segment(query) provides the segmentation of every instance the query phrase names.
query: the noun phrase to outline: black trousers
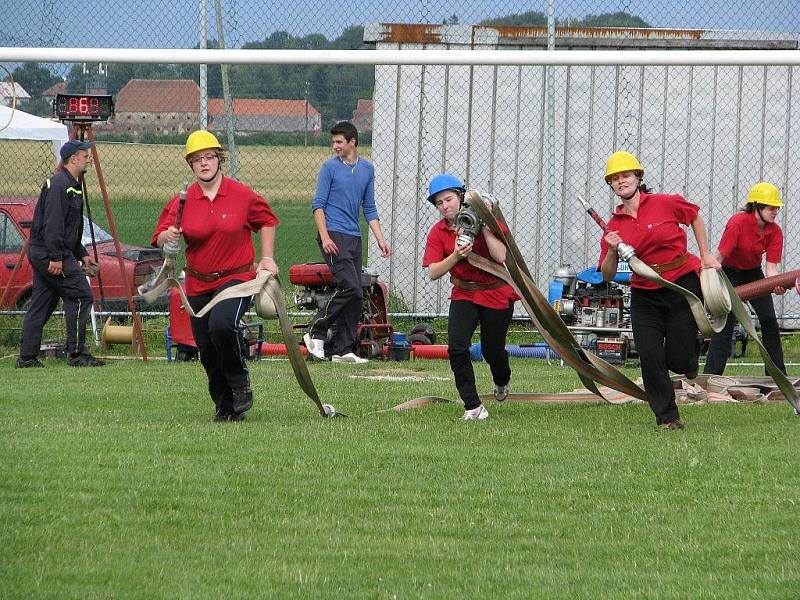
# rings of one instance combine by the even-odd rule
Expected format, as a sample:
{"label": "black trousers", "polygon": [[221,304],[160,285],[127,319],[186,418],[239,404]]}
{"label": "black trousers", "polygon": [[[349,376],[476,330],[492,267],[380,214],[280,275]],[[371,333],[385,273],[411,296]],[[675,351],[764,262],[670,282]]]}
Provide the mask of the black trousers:
{"label": "black trousers", "polygon": [[494,383],[498,385],[507,385],[511,378],[511,371],[507,353],[505,349],[506,337],[513,314],[513,301],[504,309],[493,309],[484,307],[465,300],[450,301],[448,324],[448,353],[451,368],[459,395],[464,404],[466,410],[474,409],[481,404],[476,387],[474,372],[469,351],[472,336],[480,323],[480,340],[483,356],[489,365]]}
{"label": "black trousers", "polygon": [[[362,267],[362,239],[331,230],[330,235],[340,251],[338,255],[330,255],[322,251],[321,240],[317,239],[323,259],[330,268],[336,286],[333,294],[323,308],[319,310],[310,323],[309,331],[312,338],[327,339],[325,350],[327,356],[344,354],[354,352],[356,343],[356,333],[363,306]],[[328,333],[330,328],[331,334],[328,340]]]}
{"label": "black trousers", "polygon": [[[759,320],[761,331],[762,342],[772,360],[780,370],[786,373],[778,323],[771,294],[749,300]],[[712,337],[707,353],[704,373],[722,375],[732,351],[732,334],[737,321],[732,314],[729,314],[726,324],[723,330]],[[763,272],[760,268],[748,270],[740,270],[727,267],[722,267],[734,287],[765,278]]]}
{"label": "black trousers", "polygon": [[[207,374],[209,392],[219,412],[227,414],[233,413],[232,398],[232,390],[249,386],[249,372],[244,358],[245,350],[242,346],[242,338],[239,333],[239,323],[249,306],[252,297],[226,299],[216,305],[209,313],[200,318],[191,317],[192,332],[200,355],[200,360]],[[189,302],[196,313],[211,301],[216,293],[242,282],[234,280],[222,285],[212,292],[188,297]]]}
{"label": "black trousers", "polygon": [[[679,413],[669,372],[694,375],[698,368],[698,330],[687,301],[679,293],[663,288],[648,290],[633,288],[631,298],[631,316],[634,339],[640,362],[644,387],[650,406],[656,417],[657,425],[679,419]],[[702,299],[700,284],[697,274],[693,272],[680,277],[675,283],[689,290]]]}
{"label": "black trousers", "polygon": [[37,246],[29,246],[28,257],[33,268],[33,283],[31,301],[23,322],[20,356],[23,360],[35,358],[39,354],[44,326],[57,306],[59,299],[63,300],[66,329],[66,348],[68,353],[73,354],[86,352],[86,325],[90,316],[93,300],[92,291],[79,261],[73,257],[63,260],[63,275],[53,275],[48,272],[49,259],[45,248]]}

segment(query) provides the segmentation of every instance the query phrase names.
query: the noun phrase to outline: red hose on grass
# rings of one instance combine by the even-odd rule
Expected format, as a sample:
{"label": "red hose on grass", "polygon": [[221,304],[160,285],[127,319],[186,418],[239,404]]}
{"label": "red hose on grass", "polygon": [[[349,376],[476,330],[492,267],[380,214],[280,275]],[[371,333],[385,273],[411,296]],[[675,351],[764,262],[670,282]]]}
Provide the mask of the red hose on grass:
{"label": "red hose on grass", "polygon": [[447,345],[436,345],[414,344],[412,347],[412,352],[415,358],[442,359],[448,359],[448,349]]}
{"label": "red hose on grass", "polygon": [[[286,345],[282,343],[263,343],[261,350],[261,356],[281,356],[288,355]],[[307,355],[308,352],[305,346],[299,346],[300,351],[303,355]]]}
{"label": "red hose on grass", "polygon": [[[412,347],[412,353],[415,358],[440,359],[448,359],[447,345],[432,345],[414,344]],[[282,343],[263,343],[260,353],[264,356],[282,356],[287,355],[286,345]],[[307,355],[308,352],[305,346],[300,346],[300,350],[303,355]],[[388,356],[388,346],[384,348],[383,356]]]}

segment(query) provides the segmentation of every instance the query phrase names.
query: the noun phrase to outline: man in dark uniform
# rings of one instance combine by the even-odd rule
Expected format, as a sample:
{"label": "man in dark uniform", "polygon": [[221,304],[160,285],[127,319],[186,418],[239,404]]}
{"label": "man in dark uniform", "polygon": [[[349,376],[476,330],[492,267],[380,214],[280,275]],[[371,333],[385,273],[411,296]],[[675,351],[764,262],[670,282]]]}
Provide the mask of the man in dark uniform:
{"label": "man in dark uniform", "polygon": [[43,328],[57,306],[59,299],[63,300],[66,328],[67,349],[70,366],[102,366],[106,363],[89,354],[86,347],[86,327],[93,301],[92,293],[83,268],[96,264],[81,243],[83,228],[83,196],[79,181],[89,165],[91,144],[71,139],[60,148],[61,162],[55,173],[43,186],[35,210],[31,230],[28,257],[33,269],[33,284],[31,300],[23,324],[20,354],[16,364],[17,368],[40,367],[44,365],[38,360]]}

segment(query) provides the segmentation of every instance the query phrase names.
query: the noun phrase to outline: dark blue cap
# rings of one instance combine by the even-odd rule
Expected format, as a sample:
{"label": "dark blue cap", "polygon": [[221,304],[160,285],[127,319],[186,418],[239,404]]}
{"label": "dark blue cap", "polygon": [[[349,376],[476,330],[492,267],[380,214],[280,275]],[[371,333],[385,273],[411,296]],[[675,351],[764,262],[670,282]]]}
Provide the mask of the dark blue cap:
{"label": "dark blue cap", "polygon": [[69,140],[60,148],[60,154],[62,161],[66,161],[76,152],[80,150],[89,150],[93,146],[89,143],[76,140]]}

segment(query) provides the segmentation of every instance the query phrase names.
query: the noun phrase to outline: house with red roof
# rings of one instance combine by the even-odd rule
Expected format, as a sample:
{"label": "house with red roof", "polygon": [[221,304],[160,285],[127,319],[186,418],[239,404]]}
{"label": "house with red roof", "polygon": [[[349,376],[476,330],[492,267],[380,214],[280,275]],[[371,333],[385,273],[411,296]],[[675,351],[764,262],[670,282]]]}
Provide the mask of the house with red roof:
{"label": "house with red roof", "polygon": [[[115,99],[115,118],[108,123],[113,131],[134,136],[146,133],[165,134],[185,134],[200,127],[200,88],[194,80],[154,80],[132,79],[120,90]],[[310,131],[321,131],[321,115],[314,106],[303,100],[267,99],[237,99],[232,100],[234,132],[243,133],[266,131],[295,132]],[[224,100],[212,98],[208,100],[209,130],[218,132],[226,129]]]}
{"label": "house with red roof", "polygon": [[365,132],[372,131],[373,127],[373,115],[374,101],[371,99],[358,99],[356,107],[353,112],[351,122],[355,125],[359,132]]}
{"label": "house with red roof", "polygon": [[52,103],[52,102],[58,94],[63,94],[67,93],[67,83],[64,81],[60,81],[51,86],[42,92],[41,97],[44,100]]}
{"label": "house with red roof", "polygon": [[[271,99],[258,99],[238,98],[232,100],[233,128],[236,132],[258,132],[262,131],[281,132],[317,132],[321,130],[321,115],[317,109],[305,100]],[[213,131],[224,131],[226,127],[224,99],[208,99],[209,129]]]}
{"label": "house with red roof", "polygon": [[164,134],[183,134],[200,128],[200,88],[194,80],[154,80],[132,79],[120,90],[115,99],[115,116],[109,123],[115,132],[137,136],[147,133]]}

